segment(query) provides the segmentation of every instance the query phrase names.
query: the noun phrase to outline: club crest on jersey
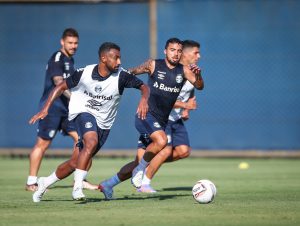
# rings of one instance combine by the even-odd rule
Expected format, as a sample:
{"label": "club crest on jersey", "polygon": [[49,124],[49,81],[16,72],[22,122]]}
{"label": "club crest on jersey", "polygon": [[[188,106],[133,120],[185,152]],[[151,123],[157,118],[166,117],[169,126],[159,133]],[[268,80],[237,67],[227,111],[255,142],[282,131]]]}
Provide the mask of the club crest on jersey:
{"label": "club crest on jersey", "polygon": [[48,135],[49,135],[50,138],[53,138],[55,134],[55,130],[50,130]]}
{"label": "club crest on jersey", "polygon": [[92,128],[93,124],[90,122],[86,122],[85,124],[85,128],[90,129],[88,128]]}
{"label": "club crest on jersey", "polygon": [[154,122],[153,125],[155,128],[160,128],[161,127],[159,123],[158,122]]}
{"label": "club crest on jersey", "polygon": [[95,92],[97,93],[101,93],[102,89],[102,87],[98,86],[95,87]]}
{"label": "club crest on jersey", "polygon": [[176,82],[179,83],[181,83],[183,80],[182,74],[177,74],[176,78]]}

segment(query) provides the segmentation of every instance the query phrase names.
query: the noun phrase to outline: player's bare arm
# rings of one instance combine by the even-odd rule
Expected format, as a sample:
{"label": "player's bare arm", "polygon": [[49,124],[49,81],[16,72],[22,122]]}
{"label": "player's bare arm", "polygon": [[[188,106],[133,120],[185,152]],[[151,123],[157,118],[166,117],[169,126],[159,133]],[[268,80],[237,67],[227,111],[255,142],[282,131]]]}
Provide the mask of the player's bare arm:
{"label": "player's bare arm", "polygon": [[186,65],[183,67],[184,73],[184,74],[187,80],[188,80],[193,84],[196,89],[201,90],[204,88],[204,82],[201,75],[201,69],[196,65]]}
{"label": "player's bare arm", "polygon": [[181,108],[191,110],[195,110],[197,107],[196,96],[192,96],[194,97],[189,98],[187,102],[185,102],[179,101],[179,100],[175,102],[174,107],[175,108]]}
{"label": "player's bare arm", "polygon": [[140,89],[142,94],[141,99],[138,106],[137,111],[138,117],[142,119],[145,119],[146,117],[146,115],[148,111],[148,101],[149,95],[150,91],[149,93],[149,87],[145,84],[140,87]]}
{"label": "player's bare arm", "polygon": [[37,120],[45,118],[48,115],[48,111],[50,107],[56,98],[60,96],[64,91],[68,89],[66,82],[67,81],[63,81],[63,82],[54,88],[50,94],[45,104],[41,110],[40,112],[39,112],[35,115],[29,120],[29,124],[34,124]]}
{"label": "player's bare arm", "polygon": [[147,61],[140,65],[139,66],[128,69],[130,73],[135,74],[133,75],[137,75],[147,73],[151,75],[154,71],[155,65],[155,60],[151,59],[148,59]]}
{"label": "player's bare arm", "polygon": [[[53,79],[53,81],[55,85],[56,86],[62,83],[64,80],[62,76],[54,76]],[[71,92],[69,90],[65,90],[63,93],[63,95],[69,99],[70,99],[71,96]]]}

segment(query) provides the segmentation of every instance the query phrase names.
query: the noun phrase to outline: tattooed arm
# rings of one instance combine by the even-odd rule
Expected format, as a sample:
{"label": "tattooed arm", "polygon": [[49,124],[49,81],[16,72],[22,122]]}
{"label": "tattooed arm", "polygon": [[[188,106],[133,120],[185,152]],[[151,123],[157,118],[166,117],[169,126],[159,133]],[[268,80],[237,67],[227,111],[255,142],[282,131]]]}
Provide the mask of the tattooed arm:
{"label": "tattooed arm", "polygon": [[148,60],[142,64],[136,67],[130,68],[127,70],[131,73],[135,75],[137,75],[147,73],[151,75],[154,71],[155,67],[155,60],[151,59]]}

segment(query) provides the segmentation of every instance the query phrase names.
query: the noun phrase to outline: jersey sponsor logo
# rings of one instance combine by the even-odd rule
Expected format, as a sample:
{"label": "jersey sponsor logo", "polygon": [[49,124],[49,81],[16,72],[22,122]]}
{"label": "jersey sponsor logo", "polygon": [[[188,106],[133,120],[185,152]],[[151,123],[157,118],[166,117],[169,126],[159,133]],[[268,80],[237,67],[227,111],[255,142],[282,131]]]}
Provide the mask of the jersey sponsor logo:
{"label": "jersey sponsor logo", "polygon": [[156,82],[153,84],[153,88],[154,87],[161,90],[173,93],[177,93],[180,92],[180,89],[175,86],[176,87],[169,87],[164,85],[166,84],[160,83],[162,84],[158,84],[158,82]]}
{"label": "jersey sponsor logo", "polygon": [[157,70],[158,74],[158,79],[164,80],[163,79],[165,78],[166,72],[158,71]]}
{"label": "jersey sponsor logo", "polygon": [[79,68],[75,71],[80,72],[84,70],[84,68]]}
{"label": "jersey sponsor logo", "polygon": [[98,111],[100,111],[100,108],[98,108],[102,106],[102,105],[101,103],[93,99],[91,99],[87,101],[89,103],[85,105],[85,107]]}
{"label": "jersey sponsor logo", "polygon": [[63,78],[65,79],[69,77],[70,77],[70,73],[63,73]]}
{"label": "jersey sponsor logo", "polygon": [[90,128],[94,127],[93,126],[92,122],[86,122],[85,124],[85,128],[89,129]]}
{"label": "jersey sponsor logo", "polygon": [[[89,92],[86,90],[85,89],[84,94],[95,99],[110,100],[112,100],[113,96],[112,95],[108,96],[102,95],[94,95],[94,94]],[[96,92],[96,87],[95,90]]]}
{"label": "jersey sponsor logo", "polygon": [[176,82],[179,83],[181,83],[183,80],[182,74],[177,74],[176,78]]}

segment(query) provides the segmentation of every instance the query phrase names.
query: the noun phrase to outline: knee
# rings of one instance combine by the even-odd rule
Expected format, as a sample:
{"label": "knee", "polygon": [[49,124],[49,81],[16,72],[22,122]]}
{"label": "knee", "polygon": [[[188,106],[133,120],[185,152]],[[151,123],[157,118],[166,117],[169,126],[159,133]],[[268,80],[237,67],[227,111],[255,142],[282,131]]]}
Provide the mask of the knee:
{"label": "knee", "polygon": [[179,153],[179,158],[182,159],[189,157],[191,153],[191,148],[187,146],[184,146],[180,148]]}
{"label": "knee", "polygon": [[98,139],[94,138],[90,138],[92,139],[84,140],[84,147],[82,151],[83,151],[87,154],[92,156],[97,149],[98,143]]}
{"label": "knee", "polygon": [[159,150],[162,150],[167,144],[167,136],[161,136],[153,142],[155,142],[155,144]]}

